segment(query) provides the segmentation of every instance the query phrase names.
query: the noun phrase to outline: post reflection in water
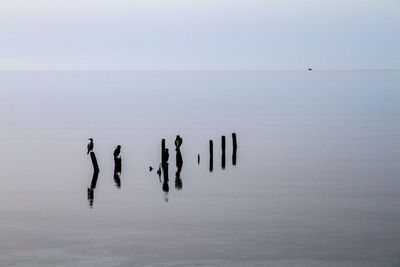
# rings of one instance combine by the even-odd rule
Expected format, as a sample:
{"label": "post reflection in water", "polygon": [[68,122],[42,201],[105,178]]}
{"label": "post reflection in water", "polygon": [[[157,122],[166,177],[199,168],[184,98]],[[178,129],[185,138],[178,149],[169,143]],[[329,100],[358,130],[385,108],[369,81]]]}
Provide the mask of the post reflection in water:
{"label": "post reflection in water", "polygon": [[176,151],[176,164],[177,170],[175,176],[175,188],[178,190],[182,190],[183,185],[182,182],[180,175],[182,169],[183,163],[183,158],[180,149],[181,144],[182,146],[182,139],[178,134],[175,141]]}
{"label": "post reflection in water", "polygon": [[[169,201],[168,197],[169,191],[169,150],[165,146],[165,139],[162,139],[161,146],[161,162],[157,171],[163,192],[165,193],[165,202]],[[183,166],[183,157],[181,152],[181,148],[183,141],[181,137],[177,135],[175,140],[176,160],[175,185],[175,190],[182,190],[183,186],[183,182],[181,177],[181,173]],[[90,186],[87,189],[87,194],[90,208],[93,208],[94,198],[94,192],[97,183],[99,172],[99,168],[95,154],[93,150],[93,146],[90,142],[88,148],[94,171]],[[122,161],[120,153],[121,153],[121,147],[119,144],[114,151],[113,155],[114,157],[114,172],[113,176],[116,188],[121,188],[121,177]],[[221,161],[221,167],[224,171],[226,167],[226,140],[225,136],[221,136],[221,148],[222,152]],[[236,133],[232,133],[232,144],[233,148],[232,153],[232,165],[236,166],[237,149]],[[213,140],[209,140],[209,151],[210,155],[209,168],[209,173],[213,172]],[[200,154],[198,154],[197,159],[198,165],[200,162]],[[151,173],[153,168],[150,165],[149,169]]]}
{"label": "post reflection in water", "polygon": [[88,152],[86,153],[90,154],[90,156],[92,163],[94,171],[93,174],[90,187],[87,188],[87,194],[89,203],[89,207],[92,208],[93,207],[94,197],[94,190],[96,187],[99,171],[99,167],[98,165],[96,156],[93,150],[94,145],[93,143],[93,139],[90,138],[90,142],[91,141],[88,145]]}
{"label": "post reflection in water", "polygon": [[94,190],[96,187],[99,171],[97,170],[95,170],[92,178],[90,187],[87,188],[87,194],[89,203],[89,207],[91,208],[93,207],[94,197]]}
{"label": "post reflection in water", "polygon": [[166,148],[165,147],[165,139],[162,139],[162,146],[161,144],[162,155],[161,170],[162,168],[163,178],[162,189],[165,193],[165,202],[168,202],[168,198],[169,186],[168,181],[169,183],[168,170],[168,169],[169,150]]}
{"label": "post reflection in water", "polygon": [[114,151],[114,154],[113,152],[115,166],[114,167],[114,181],[117,188],[121,188],[121,178],[122,160],[120,154],[121,150],[121,146],[119,144]]}
{"label": "post reflection in water", "polygon": [[117,188],[121,188],[121,158],[116,158],[118,159],[114,159],[115,164],[114,171],[114,181]]}

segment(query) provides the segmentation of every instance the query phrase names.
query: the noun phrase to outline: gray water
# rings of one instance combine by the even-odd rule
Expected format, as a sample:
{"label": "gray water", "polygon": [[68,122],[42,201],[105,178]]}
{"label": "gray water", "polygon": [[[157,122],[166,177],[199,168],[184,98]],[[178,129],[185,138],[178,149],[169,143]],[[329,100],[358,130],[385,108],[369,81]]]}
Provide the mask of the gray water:
{"label": "gray water", "polygon": [[[0,72],[0,266],[310,266],[400,266],[400,72],[310,72]],[[85,148],[89,137],[93,137],[100,170],[94,194],[93,207],[89,205],[87,189],[91,184],[93,169]],[[170,151],[169,170],[169,192],[165,193],[156,171],[160,162],[160,144],[163,137]],[[181,174],[182,190],[175,189],[175,156],[174,141],[177,133],[183,138],[182,153],[184,162]],[[113,175],[113,150],[118,144],[122,146],[121,188],[116,187]],[[232,166],[232,132],[238,135],[237,165]],[[208,140],[214,140],[214,169],[209,173]],[[226,169],[221,168],[221,135],[226,135]],[[198,166],[197,153],[202,158]]]}

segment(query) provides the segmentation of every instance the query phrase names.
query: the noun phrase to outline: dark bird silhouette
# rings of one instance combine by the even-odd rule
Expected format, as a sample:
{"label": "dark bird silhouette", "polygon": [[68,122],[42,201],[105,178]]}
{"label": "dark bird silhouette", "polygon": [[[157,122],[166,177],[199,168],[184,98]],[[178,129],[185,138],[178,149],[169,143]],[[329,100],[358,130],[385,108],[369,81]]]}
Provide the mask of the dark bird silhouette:
{"label": "dark bird silhouette", "polygon": [[178,148],[179,149],[182,144],[183,140],[182,139],[179,135],[177,135],[175,140],[175,144],[176,148]]}
{"label": "dark bird silhouette", "polygon": [[113,154],[115,159],[116,158],[120,155],[121,150],[121,146],[119,144],[114,151]]}
{"label": "dark bird silhouette", "polygon": [[94,146],[93,139],[91,138],[87,139],[90,140],[89,144],[87,146],[88,151],[87,154],[88,154],[93,150]]}
{"label": "dark bird silhouette", "polygon": [[154,169],[153,168],[152,166],[149,166],[149,170],[150,172]]}

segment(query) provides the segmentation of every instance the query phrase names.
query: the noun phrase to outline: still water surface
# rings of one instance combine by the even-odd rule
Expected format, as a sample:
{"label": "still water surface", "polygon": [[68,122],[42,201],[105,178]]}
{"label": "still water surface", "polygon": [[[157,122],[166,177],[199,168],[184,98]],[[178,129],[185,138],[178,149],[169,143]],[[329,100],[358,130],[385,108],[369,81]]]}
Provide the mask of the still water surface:
{"label": "still water surface", "polygon": [[[0,72],[0,266],[328,266],[400,266],[400,72],[313,72]],[[92,185],[93,168],[85,147],[90,137],[94,138],[96,155],[100,168],[91,208],[86,189]],[[163,192],[163,180],[156,173],[161,160],[160,145],[163,137],[169,150],[169,193]],[[176,189],[175,138],[178,133],[183,138],[181,184]],[[113,151],[117,145],[121,145],[122,165],[120,187],[115,185]],[[237,165],[232,164],[232,132],[238,135]],[[226,135],[226,168],[221,168],[221,135]],[[214,171],[209,171],[209,139],[214,141]]]}

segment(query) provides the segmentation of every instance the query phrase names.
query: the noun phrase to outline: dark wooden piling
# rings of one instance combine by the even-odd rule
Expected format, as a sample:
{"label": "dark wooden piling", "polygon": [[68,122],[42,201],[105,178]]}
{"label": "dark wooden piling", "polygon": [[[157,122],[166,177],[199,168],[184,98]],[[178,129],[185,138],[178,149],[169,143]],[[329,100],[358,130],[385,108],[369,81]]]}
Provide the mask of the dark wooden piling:
{"label": "dark wooden piling", "polygon": [[237,148],[236,133],[232,133],[233,150],[232,155],[232,165],[234,166],[236,165],[237,153]]}
{"label": "dark wooden piling", "polygon": [[183,164],[183,160],[182,155],[180,149],[177,149],[176,154],[176,167],[178,168],[182,168]]}
{"label": "dark wooden piling", "polygon": [[165,139],[162,139],[161,144],[161,162],[163,162],[163,159],[165,147]]}
{"label": "dark wooden piling", "polygon": [[114,158],[115,166],[114,170],[115,174],[116,172],[120,173],[122,168],[122,159],[117,157]]}
{"label": "dark wooden piling", "polygon": [[211,139],[209,142],[210,161],[209,164],[209,171],[212,172],[213,170],[213,142]]}
{"label": "dark wooden piling", "polygon": [[162,163],[163,180],[163,183],[162,188],[164,192],[169,192],[169,186],[168,181],[169,183],[168,168],[168,163]]}
{"label": "dark wooden piling", "polygon": [[226,146],[226,141],[225,136],[222,136],[221,139],[221,147],[222,151],[221,162],[221,168],[224,169],[225,169],[226,163],[226,156],[225,152]]}
{"label": "dark wooden piling", "polygon": [[90,153],[90,155],[93,167],[95,172],[99,172],[99,168],[95,154],[92,150]]}

